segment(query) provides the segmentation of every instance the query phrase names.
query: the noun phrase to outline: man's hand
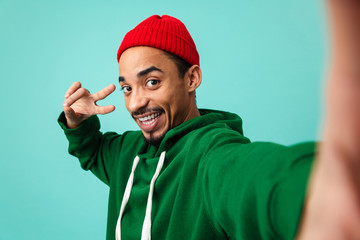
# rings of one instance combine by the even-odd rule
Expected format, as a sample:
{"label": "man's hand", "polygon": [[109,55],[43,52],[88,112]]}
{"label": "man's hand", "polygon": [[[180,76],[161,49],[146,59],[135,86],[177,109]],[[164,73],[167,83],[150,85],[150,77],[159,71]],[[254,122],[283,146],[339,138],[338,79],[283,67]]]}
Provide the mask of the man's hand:
{"label": "man's hand", "polygon": [[297,240],[360,240],[360,234],[360,0],[326,0],[330,17],[331,41],[331,58],[327,91],[327,111],[323,133],[324,142],[319,149],[319,153],[312,174],[303,218]]}
{"label": "man's hand", "polygon": [[115,110],[115,106],[111,105],[105,106],[97,106],[96,102],[105,98],[113,92],[116,88],[114,84],[111,84],[105,88],[91,95],[87,89],[81,87],[81,82],[75,82],[67,91],[65,95],[65,100],[63,104],[63,110],[65,114],[67,121],[68,128],[75,128],[79,126],[83,121],[92,116],[98,114],[107,114]]}

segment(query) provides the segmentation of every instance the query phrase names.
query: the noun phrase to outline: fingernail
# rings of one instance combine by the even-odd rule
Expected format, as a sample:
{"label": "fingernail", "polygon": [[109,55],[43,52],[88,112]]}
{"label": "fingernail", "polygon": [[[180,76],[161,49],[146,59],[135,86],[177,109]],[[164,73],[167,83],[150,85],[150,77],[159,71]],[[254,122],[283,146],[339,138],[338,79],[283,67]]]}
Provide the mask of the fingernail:
{"label": "fingernail", "polygon": [[68,92],[66,95],[65,93],[65,98],[68,98],[69,96]]}
{"label": "fingernail", "polygon": [[68,105],[67,101],[66,103],[65,101],[63,104],[64,107],[67,107]]}

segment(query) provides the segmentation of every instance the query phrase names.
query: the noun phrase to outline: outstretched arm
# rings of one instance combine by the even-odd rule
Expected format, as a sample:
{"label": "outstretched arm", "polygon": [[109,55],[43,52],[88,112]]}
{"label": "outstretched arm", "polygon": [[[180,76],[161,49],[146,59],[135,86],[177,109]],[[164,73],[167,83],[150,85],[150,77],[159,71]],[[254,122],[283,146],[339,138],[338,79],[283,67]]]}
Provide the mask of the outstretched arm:
{"label": "outstretched arm", "polygon": [[303,219],[298,238],[300,240],[360,239],[360,230],[359,226],[360,220],[360,0],[326,0],[329,14],[331,37],[331,55],[327,86],[326,115],[323,132],[324,141],[319,150],[319,154],[312,175]]}
{"label": "outstretched arm", "polygon": [[91,95],[87,89],[81,87],[81,82],[74,82],[67,91],[65,95],[65,100],[63,104],[63,110],[65,114],[68,128],[75,128],[79,126],[83,121],[92,116],[98,114],[106,114],[111,112],[115,110],[115,107],[113,105],[103,106],[97,106],[96,102],[105,98],[112,93],[115,89],[115,85],[111,84],[107,87]]}

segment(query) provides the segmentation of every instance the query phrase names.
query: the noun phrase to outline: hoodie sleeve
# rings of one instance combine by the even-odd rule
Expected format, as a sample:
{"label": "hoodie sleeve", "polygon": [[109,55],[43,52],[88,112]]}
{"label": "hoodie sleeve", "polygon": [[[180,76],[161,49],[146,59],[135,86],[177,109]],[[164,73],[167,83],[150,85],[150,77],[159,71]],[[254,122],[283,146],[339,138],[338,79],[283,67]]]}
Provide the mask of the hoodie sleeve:
{"label": "hoodie sleeve", "polygon": [[99,131],[100,127],[100,123],[97,116],[93,116],[86,120],[76,129],[68,129],[66,123],[65,114],[61,113],[58,119],[58,123],[63,130],[69,142],[69,146],[68,150],[70,154],[78,158],[81,166],[85,170],[90,170],[101,180],[108,185],[110,184],[110,178],[115,157],[118,156],[119,148],[122,144],[123,139],[122,136],[115,133],[107,133],[103,134]]}
{"label": "hoodie sleeve", "polygon": [[206,159],[208,163],[205,172],[205,200],[208,207],[209,215],[218,231],[225,233],[231,239],[294,239],[300,220],[303,207],[307,183],[314,153],[314,144],[303,144],[291,147],[287,147],[270,143],[251,143],[249,144],[227,144],[221,147],[217,147],[215,151],[210,151]]}

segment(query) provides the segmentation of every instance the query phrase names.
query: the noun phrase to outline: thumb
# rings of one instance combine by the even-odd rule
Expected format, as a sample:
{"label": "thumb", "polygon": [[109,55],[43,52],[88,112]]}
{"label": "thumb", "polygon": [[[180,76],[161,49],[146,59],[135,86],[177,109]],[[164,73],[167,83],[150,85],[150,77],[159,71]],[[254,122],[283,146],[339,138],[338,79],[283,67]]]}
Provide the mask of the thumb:
{"label": "thumb", "polygon": [[66,119],[69,121],[76,121],[77,117],[75,111],[70,107],[63,107],[63,110],[65,114]]}
{"label": "thumb", "polygon": [[67,127],[71,129],[77,128],[82,122],[85,119],[81,119],[75,112],[72,108],[68,107],[63,107],[63,109],[67,122]]}

